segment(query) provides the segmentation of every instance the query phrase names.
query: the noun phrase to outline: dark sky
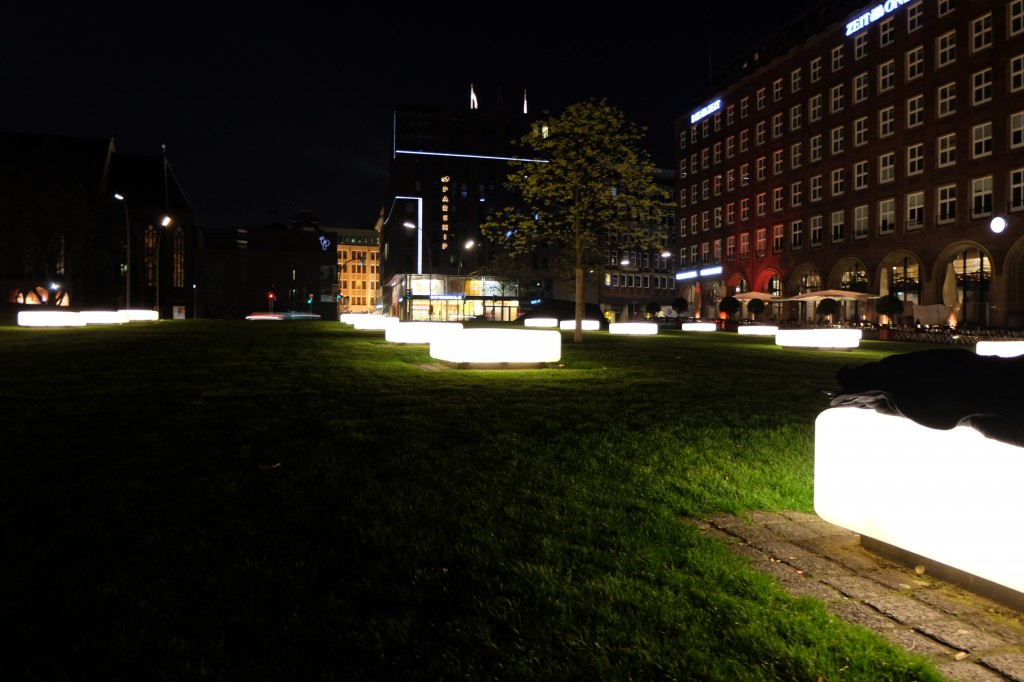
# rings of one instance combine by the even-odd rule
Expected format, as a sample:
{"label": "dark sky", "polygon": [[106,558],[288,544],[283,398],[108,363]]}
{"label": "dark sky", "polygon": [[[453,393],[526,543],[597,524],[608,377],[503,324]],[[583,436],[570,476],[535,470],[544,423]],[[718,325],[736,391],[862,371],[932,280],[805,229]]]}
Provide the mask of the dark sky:
{"label": "dark sky", "polygon": [[185,4],[139,3],[144,9],[104,9],[104,3],[83,3],[60,10],[44,3],[6,10],[0,37],[0,130],[104,138],[112,133],[119,152],[158,155],[166,143],[168,159],[203,227],[262,225],[309,208],[324,226],[371,227],[386,195],[392,109],[402,103],[467,107],[472,83],[482,109],[521,110],[525,88],[531,113],[560,113],[567,105],[593,97],[603,98],[649,132],[646,146],[658,166],[673,166],[673,123],[707,87],[709,55],[717,67],[770,28],[783,25],[808,3],[789,0],[777,3],[709,3],[706,23],[687,22],[684,12],[651,11],[641,17],[612,14],[592,6],[575,14],[534,4],[430,5],[437,11],[398,9],[398,3],[333,4],[324,9],[302,9],[299,3],[277,3],[272,10],[233,2],[233,11],[211,2],[203,9]]}

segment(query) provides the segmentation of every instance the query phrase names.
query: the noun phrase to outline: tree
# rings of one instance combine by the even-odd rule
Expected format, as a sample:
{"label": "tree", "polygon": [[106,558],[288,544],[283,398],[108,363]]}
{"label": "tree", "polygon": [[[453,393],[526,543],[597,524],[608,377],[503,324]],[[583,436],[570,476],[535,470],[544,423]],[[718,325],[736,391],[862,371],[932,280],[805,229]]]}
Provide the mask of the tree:
{"label": "tree", "polygon": [[519,205],[501,208],[481,225],[481,232],[511,255],[529,254],[541,247],[554,247],[568,260],[574,277],[575,327],[573,342],[581,343],[588,264],[601,261],[605,249],[615,240],[614,250],[626,244],[638,250],[659,248],[667,236],[662,213],[670,209],[669,194],[655,183],[655,167],[648,152],[637,147],[646,129],[626,122],[623,114],[604,100],[592,100],[571,105],[559,116],[534,121],[531,132],[514,142],[522,151],[518,160],[509,161],[506,186],[518,195]]}
{"label": "tree", "polygon": [[823,298],[817,303],[816,310],[817,315],[824,317],[831,318],[839,314],[840,312],[840,305],[839,301],[833,298]]}
{"label": "tree", "polygon": [[[478,270],[479,274],[497,283],[498,293],[501,297],[503,309],[500,319],[504,320],[504,302],[506,297],[511,294],[519,295],[521,284],[530,279],[531,273],[530,269],[520,260],[503,253],[499,253],[489,262]],[[495,313],[492,306],[492,315]]]}
{"label": "tree", "polygon": [[689,303],[686,299],[682,297],[678,297],[672,301],[671,306],[678,316],[687,311],[689,307]]}
{"label": "tree", "polygon": [[719,310],[724,313],[729,319],[738,312],[742,306],[741,302],[733,296],[727,295],[722,298],[719,302]]}
{"label": "tree", "polygon": [[648,318],[657,317],[661,311],[661,305],[655,301],[651,301],[646,304],[645,308],[645,312]]}
{"label": "tree", "polygon": [[747,302],[747,311],[756,317],[766,309],[766,304],[764,300],[760,299],[752,299]]}
{"label": "tree", "polygon": [[893,294],[888,294],[879,298],[875,303],[876,312],[880,315],[885,315],[889,317],[891,321],[903,313],[904,309],[903,301]]}

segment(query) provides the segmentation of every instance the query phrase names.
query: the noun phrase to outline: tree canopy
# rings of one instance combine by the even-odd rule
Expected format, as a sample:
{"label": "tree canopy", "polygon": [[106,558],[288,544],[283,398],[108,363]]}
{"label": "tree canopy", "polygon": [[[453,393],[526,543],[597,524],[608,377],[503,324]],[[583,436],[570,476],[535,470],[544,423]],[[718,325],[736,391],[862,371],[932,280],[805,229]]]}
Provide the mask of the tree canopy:
{"label": "tree canopy", "polygon": [[481,226],[482,233],[511,255],[530,253],[542,246],[554,247],[574,275],[575,321],[574,342],[581,342],[585,302],[586,273],[597,263],[605,262],[604,251],[612,241],[638,249],[650,249],[665,244],[664,212],[670,209],[670,194],[656,183],[656,170],[647,151],[637,147],[646,129],[626,121],[623,113],[600,98],[568,106],[560,116],[543,118],[533,122],[532,131],[513,143],[522,151],[518,159],[509,162],[506,184],[518,198],[517,205],[507,206],[490,216]]}

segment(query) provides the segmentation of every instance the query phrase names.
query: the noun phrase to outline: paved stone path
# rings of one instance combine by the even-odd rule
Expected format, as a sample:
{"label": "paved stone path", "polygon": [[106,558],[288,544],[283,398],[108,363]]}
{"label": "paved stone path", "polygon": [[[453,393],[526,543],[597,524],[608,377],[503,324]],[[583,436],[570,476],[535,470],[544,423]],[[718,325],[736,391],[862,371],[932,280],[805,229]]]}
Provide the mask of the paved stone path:
{"label": "paved stone path", "polygon": [[722,514],[697,523],[705,533],[728,542],[733,551],[751,559],[752,568],[771,574],[794,596],[811,596],[824,600],[832,613],[848,621],[869,628],[907,650],[928,657],[952,682],[1024,682],[1024,614],[955,586],[884,559],[862,548],[858,534],[828,523],[812,513],[791,512],[754,512],[748,519]]}

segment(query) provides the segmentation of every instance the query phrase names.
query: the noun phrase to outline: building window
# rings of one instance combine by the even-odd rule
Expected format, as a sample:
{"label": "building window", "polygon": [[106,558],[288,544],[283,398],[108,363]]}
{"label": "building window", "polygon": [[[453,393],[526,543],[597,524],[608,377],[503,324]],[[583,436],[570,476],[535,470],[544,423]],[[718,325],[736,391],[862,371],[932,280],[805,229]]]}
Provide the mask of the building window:
{"label": "building window", "polygon": [[986,176],[972,179],[972,218],[991,215],[993,202],[993,189],[992,176]]}
{"label": "building window", "polygon": [[812,96],[808,99],[809,117],[809,121],[812,123],[820,121],[822,116],[822,96],[820,93]]}
{"label": "building window", "polygon": [[800,250],[802,247],[803,225],[803,221],[798,219],[790,222],[790,250]]}
{"label": "building window", "polygon": [[702,200],[708,200],[710,197],[710,182],[707,178],[701,182],[701,196]]}
{"label": "building window", "polygon": [[802,104],[798,103],[790,108],[790,129],[794,131],[800,129],[802,125]]}
{"label": "building window", "polygon": [[696,243],[690,246],[690,264],[696,266],[700,265],[699,252],[699,247]]}
{"label": "building window", "polygon": [[740,200],[740,206],[739,217],[741,222],[748,221],[750,213],[749,206],[749,197],[745,197]]}
{"label": "building window", "polygon": [[939,86],[937,98],[937,116],[940,118],[954,114],[956,111],[956,82],[951,82]]}
{"label": "building window", "polygon": [[879,211],[879,234],[885,235],[893,233],[895,228],[895,201],[892,197],[878,201]]}
{"label": "building window", "polygon": [[744,187],[748,185],[750,181],[749,168],[749,163],[742,163],[740,166],[739,176],[740,182],[740,186]]}
{"label": "building window", "polygon": [[690,232],[692,236],[698,234],[699,228],[699,215],[695,213],[690,216]]}
{"label": "building window", "polygon": [[733,125],[735,118],[735,105],[733,104],[727,107],[726,112],[726,119],[727,125]]}
{"label": "building window", "polygon": [[700,155],[701,159],[701,169],[707,169],[709,166],[709,150],[706,146],[705,148],[701,149]]}
{"label": "building window", "polygon": [[991,101],[993,94],[993,71],[990,67],[978,72],[972,74],[972,104],[976,106]]}
{"label": "building window", "polygon": [[988,13],[971,21],[972,46],[972,53],[992,47],[993,33],[993,17],[991,13]]}
{"label": "building window", "polygon": [[894,21],[893,17],[889,17],[880,22],[879,31],[879,36],[880,46],[884,48],[885,47],[892,44],[894,40]]}
{"label": "building window", "polygon": [[764,109],[766,105],[766,88],[761,87],[756,92],[756,107],[759,111]]}
{"label": "building window", "polygon": [[868,188],[869,164],[867,160],[860,160],[854,163],[854,177],[855,181],[854,190],[862,190]]}
{"label": "building window", "polygon": [[1008,37],[1012,37],[1024,32],[1024,0],[1012,0],[1008,3],[1007,14],[1007,33]]}
{"label": "building window", "polygon": [[783,91],[784,87],[782,78],[778,78],[773,81],[773,101],[777,102],[781,100],[783,96]]}
{"label": "building window", "polygon": [[869,206],[865,204],[854,207],[854,231],[853,238],[856,240],[868,238],[869,232]]}
{"label": "building window", "polygon": [[831,53],[831,72],[837,72],[843,68],[843,45],[839,45],[832,48]]}
{"label": "building window", "polygon": [[739,147],[741,153],[747,152],[749,148],[749,129],[741,129],[739,136]]}
{"label": "building window", "polygon": [[802,164],[802,142],[796,142],[791,145],[790,168],[795,169],[799,168]]}
{"label": "building window", "polygon": [[923,151],[924,147],[923,143],[919,143],[907,147],[906,153],[907,175],[910,176],[921,174],[924,170],[924,155]]}
{"label": "building window", "polygon": [[723,222],[722,215],[722,209],[719,205],[713,208],[713,226],[716,228],[720,228]]}
{"label": "building window", "polygon": [[954,11],[955,7],[955,0],[937,0],[937,16],[942,17]]}
{"label": "building window", "polygon": [[993,133],[992,122],[991,121],[972,126],[972,139],[973,143],[972,154],[972,158],[979,158],[992,155],[993,146],[992,135]]}
{"label": "building window", "polygon": [[1024,146],[1024,111],[1019,111],[1011,114],[1009,120],[1009,130],[1010,148],[1015,149]]}
{"label": "building window", "polygon": [[1009,210],[1012,212],[1018,212],[1024,209],[1024,167],[1010,170],[1009,179]]}
{"label": "building window", "polygon": [[840,83],[833,86],[830,90],[830,113],[836,113],[842,111],[844,104],[844,84]]}
{"label": "building window", "polygon": [[924,46],[918,46],[911,49],[906,52],[906,80],[911,81],[924,75]]}
{"label": "building window", "polygon": [[714,262],[720,263],[722,259],[722,241],[720,238],[714,240],[712,244],[712,251]]}
{"label": "building window", "polygon": [[736,237],[731,235],[726,238],[726,258],[729,262],[733,262],[736,257]]}
{"label": "building window", "polygon": [[838,126],[831,130],[831,153],[833,156],[841,154],[843,152],[844,130],[842,126]]}
{"label": "building window", "polygon": [[[801,87],[802,73],[802,68],[797,68],[791,71],[790,78],[791,84],[790,88],[792,93],[800,92]],[[1024,2],[1024,0],[1020,1]]]}
{"label": "building window", "polygon": [[773,189],[773,212],[779,213],[784,210],[784,188],[780,186]]}
{"label": "building window", "polygon": [[749,114],[749,97],[745,97],[741,99],[740,106],[740,115],[741,119],[745,119]]}
{"label": "building window", "polygon": [[906,194],[906,230],[911,231],[921,229],[924,224],[924,191],[918,191]]}
{"label": "building window", "polygon": [[895,60],[890,60],[883,63],[878,66],[878,92],[881,93],[889,91],[895,87]]}
{"label": "building window", "polygon": [[717,164],[721,163],[722,159],[722,142],[716,142],[713,146],[713,164]]}
{"label": "building window", "polygon": [[713,192],[716,197],[721,195],[722,183],[722,174],[716,174],[713,179]]}
{"label": "building window", "polygon": [[766,157],[761,156],[756,159],[756,181],[762,181],[766,179]]}
{"label": "building window", "polygon": [[920,29],[922,25],[922,2],[918,2],[907,8],[907,32],[910,33]]}
{"label": "building window", "polygon": [[756,124],[755,133],[755,144],[759,146],[766,144],[767,136],[766,122],[762,120]]}
{"label": "building window", "polygon": [[700,169],[699,158],[699,153],[694,153],[690,155],[690,173],[694,174],[698,173]]}
{"label": "building window", "polygon": [[861,60],[867,56],[867,49],[868,37],[867,30],[854,37],[855,60]]}
{"label": "building window", "polygon": [[907,99],[907,127],[912,128],[923,124],[924,120],[924,95],[918,95]]}
{"label": "building window", "polygon": [[756,194],[756,216],[761,217],[765,215],[767,210],[767,197],[766,192],[760,192]]}
{"label": "building window", "polygon": [[810,178],[810,202],[817,202],[821,200],[822,196],[822,175],[815,175]]}
{"label": "building window", "polygon": [[749,259],[750,248],[749,243],[749,232],[744,232],[740,234],[740,239],[739,256],[740,260],[745,260]]}
{"label": "building window", "polygon": [[823,242],[823,217],[820,215],[811,216],[810,223],[810,247],[820,247]]}
{"label": "building window", "polygon": [[810,140],[810,162],[813,163],[821,160],[822,156],[822,136],[819,134],[811,137]]}
{"label": "building window", "polygon": [[784,226],[782,223],[773,225],[772,232],[773,230],[773,247],[772,249],[773,253],[778,254],[783,252],[785,240],[784,233]]}
{"label": "building window", "polygon": [[791,207],[798,207],[802,205],[802,181],[797,181],[791,182]]}
{"label": "building window", "polygon": [[879,156],[879,184],[889,183],[895,180],[895,152],[889,152]]}
{"label": "building window", "polygon": [[879,111],[879,137],[883,138],[891,136],[895,133],[895,107],[889,106]]}
{"label": "building window", "polygon": [[833,197],[840,196],[844,193],[844,183],[845,175],[843,167],[831,170],[831,185],[832,189],[831,194]]}
{"label": "building window", "polygon": [[941,168],[955,165],[956,161],[956,132],[946,134],[942,135],[937,138],[937,166]]}
{"label": "building window", "polygon": [[955,183],[938,187],[936,191],[936,198],[938,211],[937,220],[938,224],[947,224],[955,222],[956,218],[956,212],[957,192]]}
{"label": "building window", "polygon": [[730,202],[726,204],[726,209],[725,216],[726,224],[731,225],[735,223],[736,207],[734,202]]}
{"label": "building window", "polygon": [[710,211],[706,210],[701,212],[701,227],[702,231],[708,231],[710,228]]}
{"label": "building window", "polygon": [[820,56],[811,60],[809,70],[810,68],[810,79],[812,83],[816,83],[821,79],[822,73],[822,60]]}
{"label": "building window", "polygon": [[866,101],[869,96],[869,76],[867,72],[863,72],[854,76],[853,93],[854,103],[860,103]]}
{"label": "building window", "polygon": [[772,124],[772,138],[775,139],[782,137],[784,134],[784,115],[781,111],[773,115]]}
{"label": "building window", "polygon": [[832,211],[830,218],[831,238],[831,243],[840,243],[844,240],[845,224],[845,212],[842,210]]}
{"label": "building window", "polygon": [[762,227],[756,230],[755,235],[755,240],[756,258],[765,258],[767,245],[766,232],[767,232],[766,228]]}
{"label": "building window", "polygon": [[735,188],[735,169],[731,168],[727,170],[725,175],[726,179],[726,191],[729,192],[733,191]]}
{"label": "building window", "polygon": [[1010,92],[1018,92],[1024,89],[1024,55],[1018,55],[1010,58]]}
{"label": "building window", "polygon": [[782,149],[773,151],[773,175],[780,175],[784,170],[784,157]]}
{"label": "building window", "polygon": [[943,34],[936,38],[937,66],[939,68],[950,65],[956,61],[956,34],[954,29]]}
{"label": "building window", "polygon": [[868,118],[865,116],[854,120],[853,124],[854,130],[854,146],[857,147],[862,146],[868,143]]}
{"label": "building window", "polygon": [[732,159],[735,155],[735,151],[736,139],[734,135],[731,135],[726,138],[726,142],[725,153],[727,159]]}

